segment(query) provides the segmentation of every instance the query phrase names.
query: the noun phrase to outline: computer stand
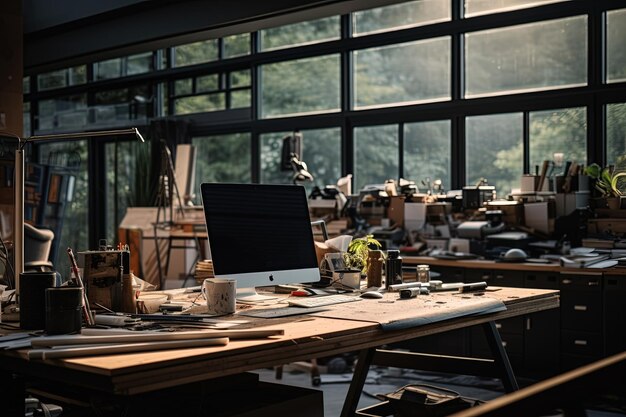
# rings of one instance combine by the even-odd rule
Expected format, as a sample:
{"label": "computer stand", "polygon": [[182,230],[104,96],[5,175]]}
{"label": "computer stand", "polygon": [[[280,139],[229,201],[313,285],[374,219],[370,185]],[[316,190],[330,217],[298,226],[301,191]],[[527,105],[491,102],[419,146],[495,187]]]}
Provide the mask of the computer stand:
{"label": "computer stand", "polygon": [[255,304],[265,302],[263,301],[275,300],[279,297],[275,296],[269,295],[262,295],[257,293],[255,287],[250,287],[246,288],[237,288],[236,293],[236,301],[240,303],[249,304]]}

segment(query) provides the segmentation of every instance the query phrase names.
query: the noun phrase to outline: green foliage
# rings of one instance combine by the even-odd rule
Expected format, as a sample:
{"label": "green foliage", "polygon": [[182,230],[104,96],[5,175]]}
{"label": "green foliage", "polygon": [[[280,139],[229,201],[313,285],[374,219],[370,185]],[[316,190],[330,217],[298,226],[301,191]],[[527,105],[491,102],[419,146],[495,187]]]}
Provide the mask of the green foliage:
{"label": "green foliage", "polygon": [[364,274],[367,268],[368,255],[369,249],[380,249],[382,246],[380,242],[373,237],[373,235],[366,235],[365,237],[353,239],[350,244],[346,253],[344,253],[344,261],[347,267],[351,268],[360,269]]}
{"label": "green foliage", "polygon": [[603,197],[618,197],[626,194],[626,189],[623,178],[624,180],[626,177],[626,172],[622,171],[617,171],[612,167],[606,167],[602,170],[598,164],[594,163],[586,167],[585,174],[596,180],[595,184],[595,188],[600,192]]}

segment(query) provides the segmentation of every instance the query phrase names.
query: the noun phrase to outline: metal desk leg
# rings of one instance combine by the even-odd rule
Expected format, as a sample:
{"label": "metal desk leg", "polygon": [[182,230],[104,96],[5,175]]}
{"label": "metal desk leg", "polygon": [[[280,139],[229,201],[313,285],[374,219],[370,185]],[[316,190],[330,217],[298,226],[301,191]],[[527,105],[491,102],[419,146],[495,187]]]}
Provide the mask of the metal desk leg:
{"label": "metal desk leg", "polygon": [[495,368],[500,370],[502,381],[506,392],[512,392],[520,389],[515,377],[506,352],[504,348],[498,331],[493,321],[482,324],[486,338],[493,356]]}
{"label": "metal desk leg", "polygon": [[363,349],[359,354],[356,367],[354,373],[341,413],[341,417],[351,417],[355,414],[361,394],[372,360],[376,351],[375,347],[367,349]]}

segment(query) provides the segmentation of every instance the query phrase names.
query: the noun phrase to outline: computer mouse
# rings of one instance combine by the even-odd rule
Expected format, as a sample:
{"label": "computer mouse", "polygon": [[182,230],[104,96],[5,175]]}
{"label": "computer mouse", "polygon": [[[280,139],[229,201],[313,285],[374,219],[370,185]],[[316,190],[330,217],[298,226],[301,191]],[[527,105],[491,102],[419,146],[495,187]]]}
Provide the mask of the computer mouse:
{"label": "computer mouse", "polygon": [[365,291],[367,292],[363,292],[360,296],[362,298],[375,299],[379,299],[383,297],[383,294],[377,291]]}
{"label": "computer mouse", "polygon": [[505,253],[503,257],[505,260],[512,261],[518,261],[525,260],[528,256],[524,250],[516,248],[511,248],[513,249],[510,249]]}

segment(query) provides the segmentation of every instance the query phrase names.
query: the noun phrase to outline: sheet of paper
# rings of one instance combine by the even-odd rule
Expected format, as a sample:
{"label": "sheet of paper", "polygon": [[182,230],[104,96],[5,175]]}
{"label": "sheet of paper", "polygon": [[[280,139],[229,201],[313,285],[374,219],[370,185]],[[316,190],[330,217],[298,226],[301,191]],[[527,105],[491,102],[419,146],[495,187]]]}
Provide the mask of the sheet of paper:
{"label": "sheet of paper", "polygon": [[426,205],[422,203],[405,203],[404,210],[404,223],[406,231],[412,231],[421,230],[425,224],[426,214]]}

